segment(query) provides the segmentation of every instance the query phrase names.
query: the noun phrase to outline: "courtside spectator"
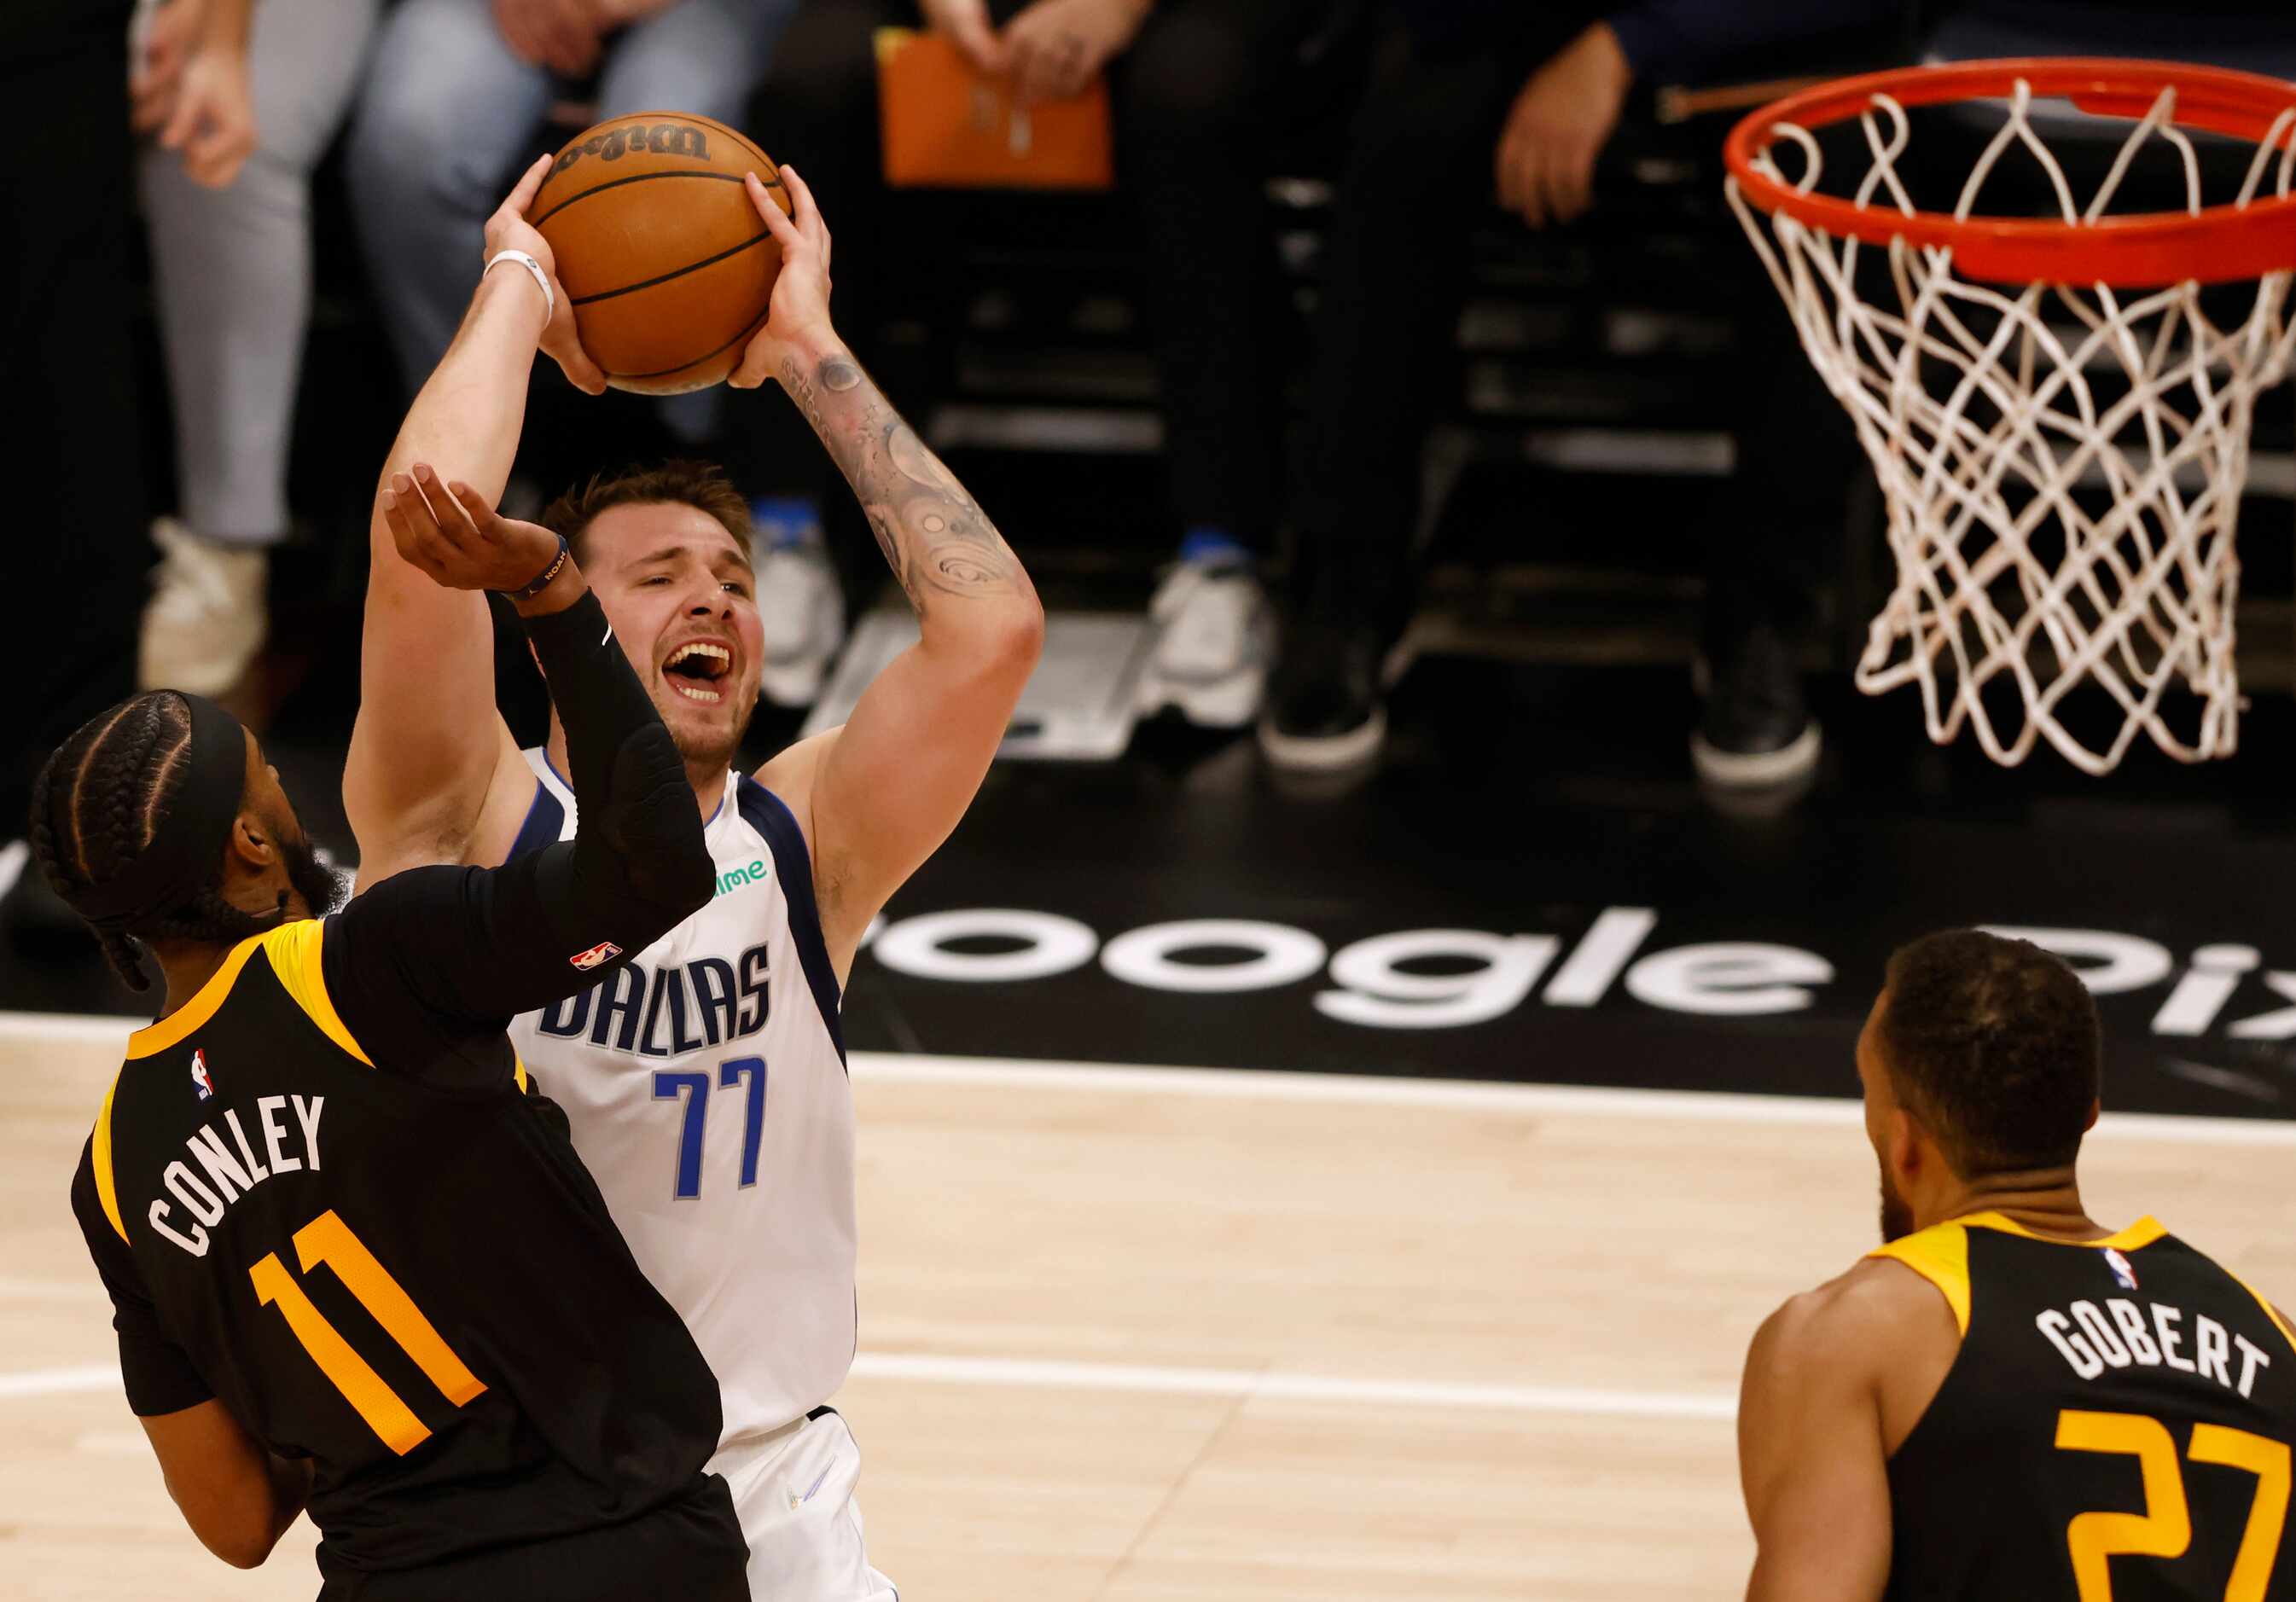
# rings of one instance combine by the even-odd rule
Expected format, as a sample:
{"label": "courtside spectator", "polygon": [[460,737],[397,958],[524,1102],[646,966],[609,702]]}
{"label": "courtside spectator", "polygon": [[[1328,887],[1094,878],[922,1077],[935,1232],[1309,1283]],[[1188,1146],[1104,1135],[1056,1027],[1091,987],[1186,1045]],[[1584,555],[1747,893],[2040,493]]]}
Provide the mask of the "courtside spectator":
{"label": "courtside spectator", "polygon": [[[138,39],[145,68],[137,79],[137,125],[156,134],[139,162],[177,447],[178,513],[152,526],[164,560],[142,621],[140,684],[220,696],[237,682],[266,637],[267,553],[290,530],[286,490],[294,399],[312,296],[310,178],[355,92],[379,0],[263,0],[249,21],[249,0],[203,0],[209,12],[236,18],[237,41],[209,43],[198,38],[202,0],[172,0],[151,7]],[[220,148],[185,150],[173,132],[212,126],[229,134]]]}
{"label": "courtside spectator", "polygon": [[[12,707],[0,759],[0,840],[20,835],[42,753],[134,688],[138,608],[123,594],[150,564],[130,318],[135,303],[130,78],[147,108],[172,74],[129,53],[129,0],[9,0],[0,6],[0,92],[34,141],[20,159],[0,164],[0,212],[11,220],[0,249],[0,372],[20,394],[0,440],[0,476],[13,500],[8,572],[11,592],[38,615],[7,632]],[[178,73],[196,53],[204,76],[226,78],[243,43],[244,0],[168,0],[184,12]],[[84,940],[36,873],[22,873],[26,848],[12,839],[0,852],[9,934],[17,938]],[[203,114],[160,125],[184,159],[207,166],[229,160],[242,135],[226,122]]]}
{"label": "courtside spectator", "polygon": [[[650,110],[685,110],[742,127],[747,99],[796,0],[406,0],[385,17],[352,128],[348,166],[355,209],[371,277],[410,396],[436,366],[452,339],[479,270],[484,224],[516,171],[577,131],[547,125],[554,105],[590,95],[589,121]],[[690,444],[715,426],[717,395],[705,391],[664,402],[663,421]]]}
{"label": "courtside spectator", "polygon": [[[1307,445],[1289,519],[1300,534],[1302,580],[1259,734],[1268,758],[1284,767],[1342,768],[1369,761],[1385,739],[1384,661],[1409,620],[1413,597],[1411,537],[1421,519],[1421,454],[1464,287],[1465,244],[1495,200],[1534,229],[1572,221],[1590,204],[1595,158],[1619,119],[1634,71],[1593,4],[1528,8],[1497,0],[1423,0],[1386,5],[1336,198],[1315,339]],[[1717,704],[1735,721],[1717,744],[1742,760],[1700,765],[1710,776],[1771,784],[1808,773],[1818,745],[1792,673],[1787,631],[1807,614],[1805,556],[1789,537],[1828,510],[1838,524],[1844,475],[1778,466],[1742,443],[1742,478],[1761,480],[1774,496],[1768,515],[1726,519],[1716,536],[1729,543],[1710,589],[1705,653]],[[1812,393],[1786,396],[1778,435],[1809,429],[1845,433],[1813,379],[1793,372],[1785,380]],[[1718,264],[1745,275],[1747,305],[1774,302],[1750,263]],[[1775,404],[1760,392],[1750,398],[1750,414]],[[1782,361],[1760,364],[1764,372],[1789,373]]]}
{"label": "courtside spectator", "polygon": [[[1704,606],[1696,682],[1702,706],[1690,740],[1693,766],[1705,782],[1736,790],[1794,786],[1813,772],[1821,751],[1821,731],[1808,708],[1794,658],[1815,620],[1814,590],[1818,556],[1839,543],[1853,462],[1841,415],[1806,362],[1781,359],[1747,364],[1734,470],[1703,517]],[[1694,80],[1745,53],[1734,8],[1708,6],[1716,26],[1704,48],[1685,48],[1679,6],[1661,0],[1594,21],[1535,69],[1508,107],[1494,159],[1499,203],[1533,229],[1571,225],[1595,205],[1594,170],[1635,82]],[[1732,251],[1711,265],[1734,286],[1732,299],[1748,319],[1747,345],[1790,351],[1793,332],[1752,251]],[[1887,0],[1861,19],[1845,18],[1847,9],[1788,0],[1763,22],[1775,39],[1830,31],[1850,20],[1882,23],[1893,8]]]}
{"label": "courtside spectator", "polygon": [[1307,438],[1284,519],[1298,535],[1294,592],[1259,739],[1270,762],[1291,769],[1349,769],[1370,761],[1384,740],[1383,663],[1412,612],[1411,545],[1421,498],[1421,457],[1440,377],[1451,356],[1470,231],[1494,198],[1492,151],[1510,102],[1535,66],[1587,20],[1593,8],[1584,4],[1531,6],[1499,0],[1390,0],[1373,8],[1371,62],[1345,146],[1324,254],[1323,288],[1314,322]]}
{"label": "courtside spectator", "polygon": [[[1265,197],[1268,135],[1284,110],[1283,86],[1307,41],[1330,24],[1335,0],[808,0],[784,37],[750,116],[750,130],[769,152],[789,151],[846,235],[890,240],[880,143],[875,29],[922,25],[947,35],[982,74],[1004,83],[1020,103],[1073,97],[1104,72],[1111,96],[1117,184],[1134,208],[1152,293],[1148,331],[1160,370],[1170,499],[1167,519],[1178,557],[1150,605],[1160,631],[1148,699],[1210,726],[1244,726],[1259,715],[1272,645],[1271,617],[1255,565],[1274,535],[1283,460],[1263,333],[1273,260]],[[932,269],[934,245],[922,240],[912,249],[877,249],[838,280],[844,316],[873,316],[890,298],[890,273]],[[799,567],[826,571],[802,545],[779,562],[769,550],[759,569],[761,599],[781,582],[803,582]],[[775,437],[764,454],[815,468],[810,442]],[[808,481],[777,487],[815,494]]]}
{"label": "courtside spectator", "polygon": [[[1511,106],[1496,157],[1500,201],[1534,227],[1572,222],[1597,202],[1592,175],[1631,86],[1775,75],[1775,49],[1853,29],[1918,29],[1918,53],[1933,61],[2086,54],[2194,60],[2279,75],[2296,69],[2284,6],[2223,0],[2176,14],[2122,0],[2016,0],[1915,7],[1905,0],[1778,0],[1756,9],[1726,0],[1639,0],[1593,22],[1536,69]],[[1816,764],[1820,740],[1792,665],[1793,650],[1810,622],[1813,564],[1841,519],[1841,477],[1812,462],[1814,444],[1831,451],[1842,434],[1816,375],[1799,359],[1751,364],[1734,475],[1706,520],[1708,566],[1701,722],[1692,739],[1694,764],[1707,781],[1742,788],[1792,782]],[[1750,252],[1716,266],[1744,281],[1740,297],[1761,336],[1784,344],[1791,331]],[[2094,190],[2120,144],[2079,129],[2058,141],[2057,155],[2083,196]],[[2054,208],[2032,170],[2012,159],[1989,180],[1982,209]],[[2132,201],[2162,174],[2141,167],[2121,191]],[[1994,125],[1988,115],[1955,172],[1966,172]],[[2161,208],[2182,206],[2181,174],[2151,200]]]}

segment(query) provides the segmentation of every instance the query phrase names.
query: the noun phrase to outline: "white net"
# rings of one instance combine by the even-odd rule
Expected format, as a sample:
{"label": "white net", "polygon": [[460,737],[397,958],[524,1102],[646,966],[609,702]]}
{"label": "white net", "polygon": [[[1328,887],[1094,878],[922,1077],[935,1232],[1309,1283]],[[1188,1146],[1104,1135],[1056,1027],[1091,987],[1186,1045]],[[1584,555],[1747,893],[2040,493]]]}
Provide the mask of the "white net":
{"label": "white net", "polygon": [[[1950,741],[1966,724],[1997,763],[2020,764],[2042,739],[2091,774],[2112,770],[2140,732],[2176,758],[2193,762],[2234,752],[2241,703],[2233,658],[2239,568],[2234,540],[2255,393],[2279,379],[2290,355],[2289,272],[2267,276],[2221,327],[2196,282],[2139,291],[2050,284],[2000,287],[1957,276],[1951,249],[1833,238],[1779,212],[1764,222],[1732,182],[1729,197],[1792,315],[1806,350],[1849,414],[1884,490],[1896,582],[1856,669],[1858,687],[1870,694],[1918,682],[1931,740]],[[2175,92],[2167,88],[2128,135],[2084,207],[2037,127],[2032,94],[2021,79],[1996,131],[1962,186],[1955,217],[1966,221],[2004,154],[2035,160],[2066,224],[2090,225],[2109,212],[2141,150],[2158,140],[2179,160],[2185,207],[2201,210],[2202,161],[2172,119]],[[1857,119],[1868,162],[1853,194],[1857,206],[1915,210],[1899,165],[1912,132],[1904,106],[1879,94]],[[1821,180],[1821,142],[1807,129],[1784,123],[1753,165],[1767,177],[1806,194]],[[2255,150],[2234,201],[2247,206],[2267,183],[2290,192],[2292,110]],[[1798,151],[1802,170],[1788,178],[1774,161]]]}

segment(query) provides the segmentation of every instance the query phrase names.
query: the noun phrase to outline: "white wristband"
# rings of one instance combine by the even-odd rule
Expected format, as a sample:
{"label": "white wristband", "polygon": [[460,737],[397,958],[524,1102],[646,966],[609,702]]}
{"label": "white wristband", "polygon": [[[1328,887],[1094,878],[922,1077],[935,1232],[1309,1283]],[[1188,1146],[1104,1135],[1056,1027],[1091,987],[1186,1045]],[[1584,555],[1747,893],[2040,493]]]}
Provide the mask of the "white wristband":
{"label": "white wristband", "polygon": [[499,251],[488,260],[482,271],[482,276],[496,266],[506,261],[522,266],[534,278],[545,298],[545,327],[554,314],[554,294],[547,274],[537,259],[529,253],[515,249],[506,249]]}

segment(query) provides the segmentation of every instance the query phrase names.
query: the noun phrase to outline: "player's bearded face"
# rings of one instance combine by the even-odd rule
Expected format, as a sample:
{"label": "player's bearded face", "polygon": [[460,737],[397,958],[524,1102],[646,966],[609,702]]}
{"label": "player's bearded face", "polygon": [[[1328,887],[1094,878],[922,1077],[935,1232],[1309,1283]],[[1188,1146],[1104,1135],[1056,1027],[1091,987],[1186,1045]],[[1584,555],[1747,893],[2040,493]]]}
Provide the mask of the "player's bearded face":
{"label": "player's bearded face", "polygon": [[617,506],[594,520],[585,539],[587,571],[609,619],[684,758],[692,765],[723,766],[733,761],[757,703],[762,643],[748,552],[714,519],[691,505]]}
{"label": "player's bearded face", "polygon": [[[690,764],[718,766],[731,764],[758,703],[760,648],[754,607],[746,605],[739,626],[726,628],[679,617],[655,636],[652,665],[636,664],[682,756]],[[714,700],[697,699],[697,694],[718,698]]]}
{"label": "player's bearded face", "polygon": [[348,882],[344,873],[325,864],[318,856],[315,844],[306,836],[299,836],[291,841],[283,842],[282,852],[292,887],[316,916],[324,916],[347,900]]}
{"label": "player's bearded face", "polygon": [[1876,1029],[1887,1001],[1886,991],[1874,1003],[1857,1045],[1856,1064],[1861,1088],[1863,1118],[1870,1147],[1876,1159],[1880,1194],[1880,1228],[1884,1244],[1914,1233],[1912,1209],[1892,1182],[1889,1155],[1892,1146],[1893,1117],[1898,1104],[1887,1070],[1883,1067]]}
{"label": "player's bearded face", "polygon": [[324,917],[348,899],[348,877],[323,861],[314,842],[284,804],[283,797],[276,808],[266,808],[266,819],[291,885],[315,917]]}
{"label": "player's bearded face", "polygon": [[[301,825],[275,772],[265,760],[258,743],[250,736],[249,790],[244,798],[262,821],[291,887],[315,917],[324,917],[348,898],[348,877],[327,864],[320,856],[316,846]],[[258,922],[249,933],[263,926]]]}

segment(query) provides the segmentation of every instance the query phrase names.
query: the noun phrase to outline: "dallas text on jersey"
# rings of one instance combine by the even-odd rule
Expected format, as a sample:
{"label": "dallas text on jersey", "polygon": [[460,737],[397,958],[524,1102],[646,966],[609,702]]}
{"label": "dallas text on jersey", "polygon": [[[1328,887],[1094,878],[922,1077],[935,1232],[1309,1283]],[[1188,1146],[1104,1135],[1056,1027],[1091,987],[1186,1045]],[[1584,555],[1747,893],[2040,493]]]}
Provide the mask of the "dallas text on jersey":
{"label": "dallas text on jersey", "polygon": [[734,962],[710,956],[650,969],[636,960],[584,992],[546,1009],[537,1025],[542,1034],[570,1039],[586,1034],[593,1045],[652,1057],[670,1057],[743,1038],[763,1029],[768,1010],[767,946],[760,944],[743,950]]}

